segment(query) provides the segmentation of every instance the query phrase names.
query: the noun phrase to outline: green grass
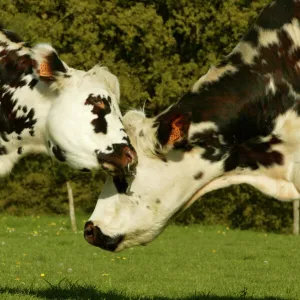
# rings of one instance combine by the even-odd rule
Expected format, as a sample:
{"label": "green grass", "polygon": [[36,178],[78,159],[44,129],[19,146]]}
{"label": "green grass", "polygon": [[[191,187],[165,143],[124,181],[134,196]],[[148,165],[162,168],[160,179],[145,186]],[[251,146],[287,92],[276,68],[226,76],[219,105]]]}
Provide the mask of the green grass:
{"label": "green grass", "polygon": [[[75,233],[71,232],[67,218],[54,216],[28,217],[21,218],[6,216],[0,216],[0,299],[123,299],[127,300],[148,299],[160,300],[177,299],[188,300],[201,299],[216,300],[245,299],[300,299],[300,238],[289,236],[251,232],[245,232],[218,227],[191,226],[187,227],[170,226],[158,239],[146,247],[138,247],[115,254],[105,252],[86,243],[81,232]],[[84,217],[79,217],[77,221],[80,229],[84,226]]]}

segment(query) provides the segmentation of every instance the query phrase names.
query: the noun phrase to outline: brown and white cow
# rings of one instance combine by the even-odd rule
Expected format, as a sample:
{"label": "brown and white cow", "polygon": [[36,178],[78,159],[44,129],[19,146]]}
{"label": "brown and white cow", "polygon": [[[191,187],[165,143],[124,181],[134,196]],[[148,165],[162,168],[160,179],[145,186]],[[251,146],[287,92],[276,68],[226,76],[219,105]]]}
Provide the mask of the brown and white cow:
{"label": "brown and white cow", "polygon": [[49,44],[38,44],[31,48],[12,32],[0,28],[0,176],[6,175],[23,155],[34,152],[45,152],[68,164],[74,168],[88,170],[102,167],[114,173],[128,173],[129,167],[136,162],[136,154],[130,143],[121,120],[121,115],[118,105],[120,95],[118,79],[105,68],[97,65],[87,72],[74,69],[67,66],[64,62],[60,60],[55,50]]}
{"label": "brown and white cow", "polygon": [[300,0],[277,0],[270,3],[262,12],[254,25],[232,52],[216,67],[211,68],[182,99],[154,118],[146,118],[142,112],[130,111],[124,116],[124,124],[139,158],[136,176],[128,179],[113,180],[109,179],[85,228],[85,238],[91,244],[112,251],[118,251],[136,245],[149,243],[162,232],[172,217],[189,206],[202,195],[213,190],[234,184],[248,183],[264,193],[280,200],[287,201],[300,198]]}

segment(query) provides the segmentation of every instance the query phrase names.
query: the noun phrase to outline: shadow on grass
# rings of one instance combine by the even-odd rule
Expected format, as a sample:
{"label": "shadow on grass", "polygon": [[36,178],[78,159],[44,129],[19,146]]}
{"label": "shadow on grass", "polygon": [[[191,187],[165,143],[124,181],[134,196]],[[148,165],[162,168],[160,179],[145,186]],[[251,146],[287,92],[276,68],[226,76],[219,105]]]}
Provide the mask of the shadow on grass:
{"label": "shadow on grass", "polygon": [[29,288],[21,287],[0,287],[0,295],[15,295],[20,296],[24,295],[38,297],[43,299],[58,300],[74,299],[87,300],[121,300],[119,299],[128,300],[238,300],[242,299],[251,300],[283,300],[283,298],[277,297],[269,297],[255,298],[247,295],[247,289],[242,290],[239,296],[217,296],[209,294],[199,294],[195,293],[195,295],[182,298],[174,298],[159,296],[148,297],[146,296],[130,296],[116,291],[104,292],[99,291],[96,287],[86,284],[79,285],[76,281],[75,283],[65,280],[62,285],[62,281],[56,285],[52,285],[51,283],[46,281],[49,285],[48,287],[39,289],[34,288],[33,286]]}

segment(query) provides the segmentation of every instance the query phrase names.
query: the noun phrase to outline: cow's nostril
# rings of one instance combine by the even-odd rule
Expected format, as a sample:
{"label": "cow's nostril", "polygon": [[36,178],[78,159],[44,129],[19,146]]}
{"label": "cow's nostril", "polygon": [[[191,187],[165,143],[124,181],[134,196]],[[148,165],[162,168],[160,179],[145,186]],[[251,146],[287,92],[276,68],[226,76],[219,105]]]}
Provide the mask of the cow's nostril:
{"label": "cow's nostril", "polygon": [[132,154],[130,149],[129,149],[125,151],[125,155],[127,156],[129,164],[130,163],[134,160],[134,158],[133,154]]}
{"label": "cow's nostril", "polygon": [[88,222],[85,224],[84,233],[84,237],[88,243],[93,244],[94,240],[94,227],[93,222]]}
{"label": "cow's nostril", "polygon": [[126,146],[123,151],[123,157],[125,158],[127,166],[129,164],[135,163],[137,158],[137,156],[135,150],[131,149],[130,147]]}
{"label": "cow's nostril", "polygon": [[88,226],[84,231],[85,236],[88,236],[93,235],[93,227],[92,226]]}

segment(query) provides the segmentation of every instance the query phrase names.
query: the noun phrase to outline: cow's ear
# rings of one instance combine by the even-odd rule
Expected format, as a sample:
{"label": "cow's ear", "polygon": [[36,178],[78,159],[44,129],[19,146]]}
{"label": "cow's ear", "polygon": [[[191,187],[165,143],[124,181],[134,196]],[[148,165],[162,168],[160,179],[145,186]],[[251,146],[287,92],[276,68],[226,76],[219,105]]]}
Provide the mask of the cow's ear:
{"label": "cow's ear", "polygon": [[159,116],[157,120],[158,122],[157,138],[161,146],[167,150],[173,146],[179,145],[187,141],[188,131],[190,124],[190,114],[183,114],[179,113],[173,114],[169,114],[168,112]]}
{"label": "cow's ear", "polygon": [[184,115],[178,115],[171,123],[171,128],[169,136],[168,143],[170,145],[180,142],[184,139],[186,138],[187,121]]}
{"label": "cow's ear", "polygon": [[35,76],[42,80],[47,82],[51,82],[55,81],[63,76],[66,76],[67,72],[67,68],[66,64],[61,61],[57,53],[54,48],[47,44],[38,44],[32,48],[32,52],[31,56],[33,64],[33,68]]}

